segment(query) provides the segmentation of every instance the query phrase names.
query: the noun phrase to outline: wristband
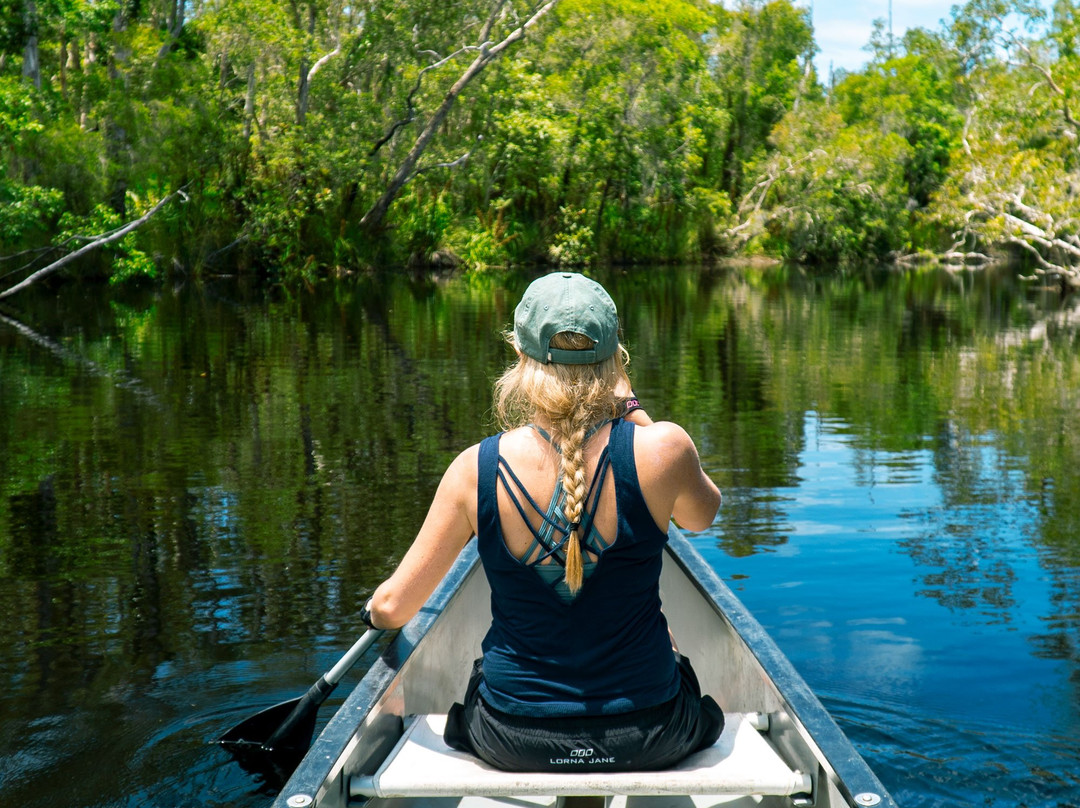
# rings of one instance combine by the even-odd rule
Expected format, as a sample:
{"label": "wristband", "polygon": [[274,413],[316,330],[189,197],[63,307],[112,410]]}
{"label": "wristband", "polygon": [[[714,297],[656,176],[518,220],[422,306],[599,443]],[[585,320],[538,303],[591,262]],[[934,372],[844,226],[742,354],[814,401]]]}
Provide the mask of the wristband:
{"label": "wristband", "polygon": [[362,608],[360,614],[361,621],[371,629],[378,630],[372,621],[370,608],[372,602],[372,598],[369,598]]}
{"label": "wristband", "polygon": [[622,405],[622,410],[619,416],[620,417],[624,418],[634,411],[643,408],[638,399],[632,392],[631,396],[623,400]]}

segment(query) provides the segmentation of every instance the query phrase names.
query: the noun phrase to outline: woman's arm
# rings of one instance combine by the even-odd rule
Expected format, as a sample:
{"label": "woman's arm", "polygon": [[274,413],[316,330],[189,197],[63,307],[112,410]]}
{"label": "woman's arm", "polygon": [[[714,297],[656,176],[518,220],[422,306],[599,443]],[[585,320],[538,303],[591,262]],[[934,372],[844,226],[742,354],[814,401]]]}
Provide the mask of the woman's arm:
{"label": "woman's arm", "polygon": [[710,527],[719,509],[722,499],[718,486],[707,476],[701,466],[698,452],[691,438],[684,431],[685,441],[679,448],[676,466],[671,475],[683,483],[676,496],[671,516],[679,526],[695,531],[705,530]]}
{"label": "woman's arm", "polygon": [[473,446],[463,452],[453,461],[444,474],[425,519],[416,538],[392,575],[377,588],[370,602],[370,617],[374,627],[386,629],[399,628],[415,615],[453,564],[461,550],[475,532],[478,446]]}
{"label": "woman's arm", "polygon": [[[672,517],[680,526],[694,531],[705,530],[712,524],[721,503],[721,495],[717,486],[705,473],[701,466],[697,449],[689,435],[679,425],[669,422],[650,422],[642,425],[635,431],[635,458],[639,480],[646,502],[658,525],[664,528]],[[649,418],[639,409],[628,416],[629,421],[640,415]]]}

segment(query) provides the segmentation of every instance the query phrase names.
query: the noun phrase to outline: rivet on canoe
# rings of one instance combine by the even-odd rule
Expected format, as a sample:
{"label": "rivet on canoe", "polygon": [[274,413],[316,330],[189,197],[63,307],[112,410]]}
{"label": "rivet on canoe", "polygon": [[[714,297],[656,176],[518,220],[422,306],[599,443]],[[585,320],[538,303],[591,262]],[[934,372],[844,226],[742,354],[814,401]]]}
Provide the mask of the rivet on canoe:
{"label": "rivet on canoe", "polygon": [[854,798],[855,804],[862,806],[877,806],[881,801],[881,796],[875,793],[867,792],[857,794]]}
{"label": "rivet on canoe", "polygon": [[306,808],[313,804],[313,799],[310,795],[304,794],[296,794],[291,796],[287,800],[287,805],[291,808]]}

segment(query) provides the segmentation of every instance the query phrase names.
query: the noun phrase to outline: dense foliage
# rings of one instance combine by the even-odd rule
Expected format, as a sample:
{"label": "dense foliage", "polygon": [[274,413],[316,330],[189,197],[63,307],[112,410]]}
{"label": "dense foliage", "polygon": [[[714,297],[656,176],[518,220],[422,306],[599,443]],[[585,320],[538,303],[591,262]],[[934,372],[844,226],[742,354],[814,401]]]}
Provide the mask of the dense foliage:
{"label": "dense foliage", "polygon": [[1080,77],[1080,1],[1056,0],[1051,7],[1019,0],[969,0],[939,31],[913,30],[896,42],[879,28],[868,46],[870,59],[863,71],[820,79],[813,70],[814,38],[807,11],[788,0],[747,0],[727,6],[703,0],[396,0],[345,4],[330,0],[0,0],[0,289],[92,237],[104,235],[179,188],[183,192],[145,227],[100,251],[113,276],[245,266],[312,276],[385,263],[450,263],[476,269],[522,263],[658,262],[758,253],[823,265],[858,260],[985,262],[1000,256],[1024,257],[1032,269],[1071,282],[1080,263],[1080,229],[1072,213],[1080,184],[1073,86]]}

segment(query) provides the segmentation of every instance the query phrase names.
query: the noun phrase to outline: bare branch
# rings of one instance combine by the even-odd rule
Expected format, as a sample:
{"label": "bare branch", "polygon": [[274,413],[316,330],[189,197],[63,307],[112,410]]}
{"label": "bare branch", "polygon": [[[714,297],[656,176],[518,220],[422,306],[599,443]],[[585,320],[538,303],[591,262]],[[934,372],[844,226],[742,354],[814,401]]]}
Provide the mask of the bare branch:
{"label": "bare branch", "polygon": [[[464,46],[449,55],[421,69],[418,74],[415,82],[406,99],[406,113],[405,117],[396,121],[384,135],[376,142],[368,153],[368,157],[372,157],[388,142],[394,137],[399,130],[413,122],[416,118],[416,111],[414,103],[415,96],[419,92],[424,75],[430,71],[436,70],[454,59],[462,53],[481,50],[480,46]],[[438,54],[430,50],[424,50],[419,53],[428,54],[438,58]]]}
{"label": "bare branch", "polygon": [[122,238],[142,225],[181,192],[175,191],[162,199],[142,216],[105,236],[101,237],[66,255],[34,273],[16,285],[0,293],[0,299],[10,296],[26,288],[86,254],[92,251]]}
{"label": "bare branch", "polygon": [[940,265],[947,269],[953,270],[965,268],[980,268],[992,263],[994,259],[989,255],[975,251],[958,251],[953,248],[940,253],[924,252],[892,254],[891,259],[896,266],[911,267],[929,264]]}
{"label": "bare branch", "polygon": [[1012,225],[1033,242],[1047,249],[1058,249],[1080,260],[1080,247],[1056,237],[1053,233],[1048,231],[1007,212],[1002,212],[1002,216],[1006,222]]}
{"label": "bare branch", "polygon": [[451,161],[443,162],[417,168],[410,179],[415,177],[422,173],[440,168],[455,168],[464,164],[471,155],[470,151]]}
{"label": "bare branch", "polygon": [[[559,0],[548,0],[539,6],[529,19],[511,32],[501,42],[489,48],[485,39],[479,47],[479,54],[446,93],[441,103],[428,119],[412,147],[392,177],[386,190],[361,219],[361,226],[370,229],[380,225],[393,201],[404,185],[414,174],[417,163],[461,94],[470,82],[512,44],[524,38],[528,30],[534,26],[558,4]],[[495,16],[505,4],[505,0],[498,0],[491,18],[493,27]]]}
{"label": "bare branch", "polygon": [[480,38],[481,42],[486,43],[490,36],[491,32],[500,12],[505,4],[506,0],[499,0],[493,8],[481,31]]}
{"label": "bare branch", "polygon": [[1023,239],[1015,237],[1008,237],[1005,242],[1021,248],[1028,252],[1042,269],[1048,269],[1065,271],[1064,268],[1058,266],[1047,261],[1037,249],[1028,242]]}
{"label": "bare branch", "polygon": [[309,83],[313,80],[315,76],[324,65],[332,58],[340,52],[340,45],[317,60],[310,69],[307,75],[307,79]]}
{"label": "bare branch", "polygon": [[559,0],[550,0],[541,6],[537,10],[528,20],[512,32],[503,40],[492,48],[486,50],[483,54],[491,60],[512,44],[523,38],[529,29],[533,27],[556,6]]}
{"label": "bare branch", "polygon": [[1068,103],[1068,93],[1055,80],[1050,70],[1036,60],[1029,47],[1020,40],[1013,38],[1013,44],[1022,51],[1027,62],[1019,63],[1009,60],[1009,64],[1018,67],[1027,67],[1039,72],[1052,92],[1061,98],[1062,114],[1065,121],[1074,128],[1080,128],[1080,123],[1073,118]]}
{"label": "bare branch", "polygon": [[[752,215],[758,212],[764,203],[770,189],[784,175],[793,173],[799,165],[815,157],[828,157],[827,153],[820,149],[814,149],[796,160],[791,162],[780,171],[774,174],[768,174],[757,182],[743,197],[737,210],[740,214],[747,210],[748,205],[752,197],[757,197],[748,215]],[[735,232],[745,226],[745,223],[731,231]]]}
{"label": "bare branch", "polygon": [[947,251],[941,256],[951,263],[959,262],[966,265],[975,264],[986,264],[991,263],[993,259],[987,254],[975,251],[962,252],[956,251]]}
{"label": "bare branch", "polygon": [[49,245],[44,247],[34,248],[25,250],[7,255],[0,256],[0,262],[11,261],[29,255],[35,256],[30,263],[40,255],[57,249],[57,245]]}

